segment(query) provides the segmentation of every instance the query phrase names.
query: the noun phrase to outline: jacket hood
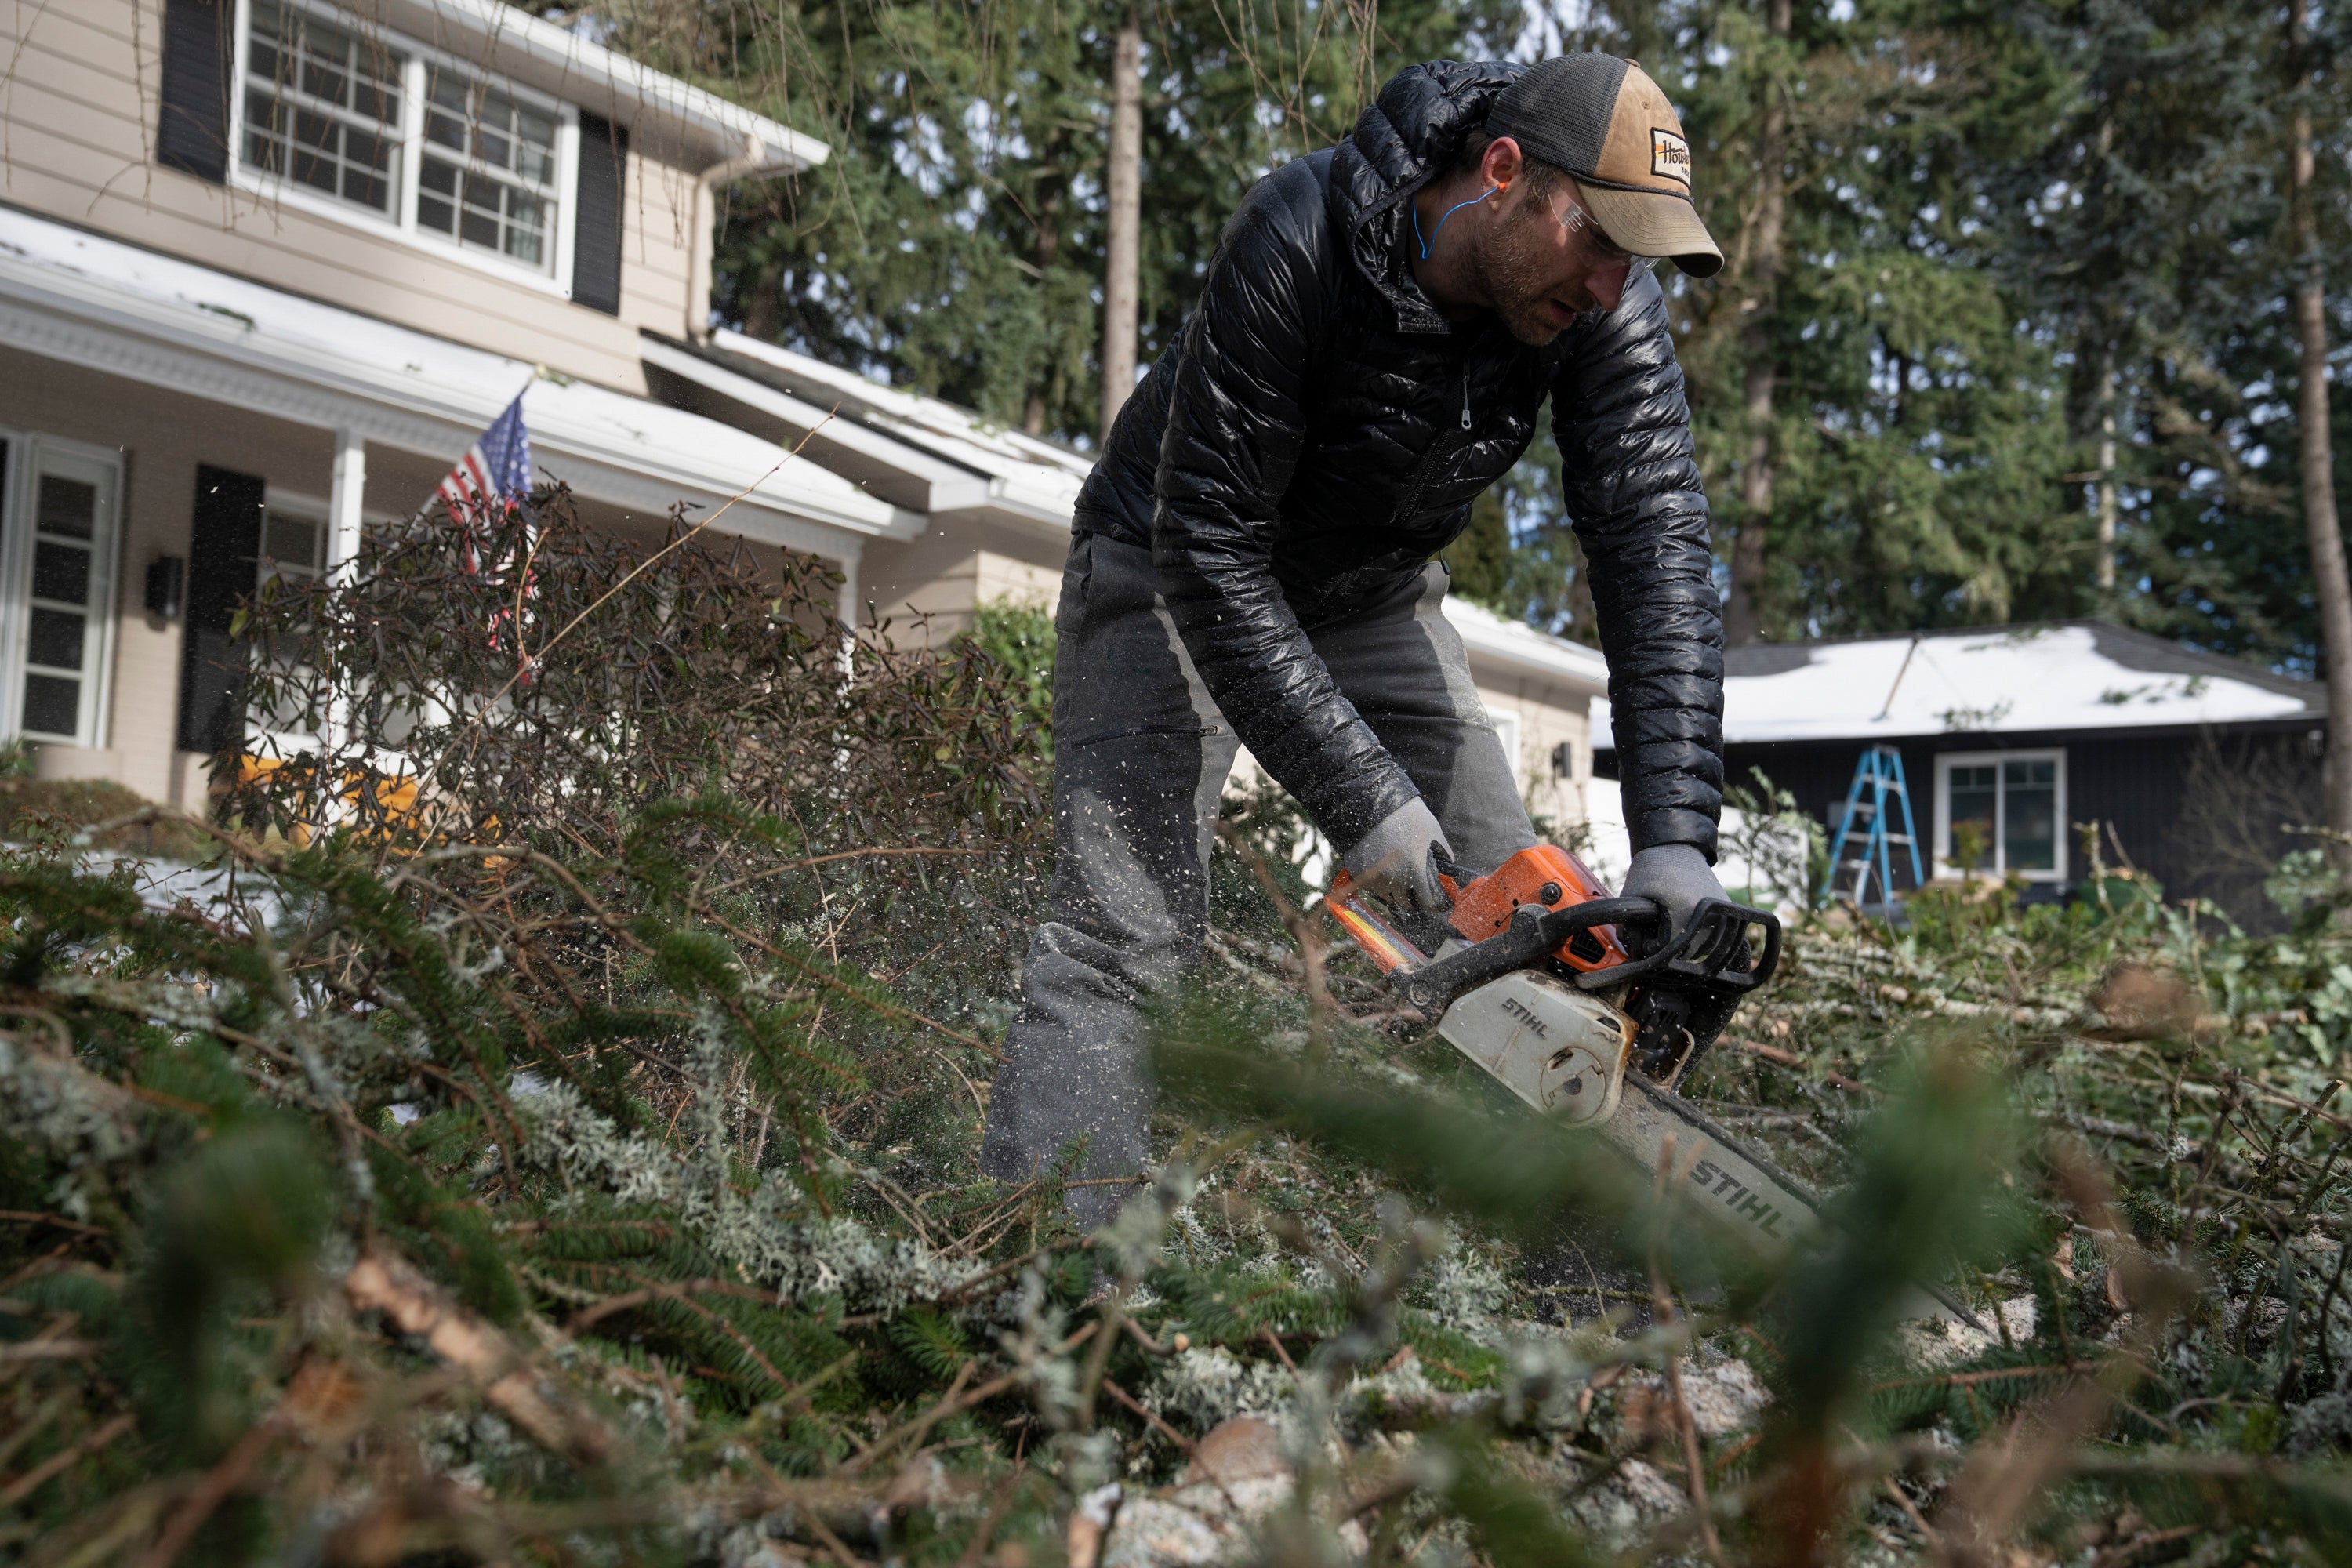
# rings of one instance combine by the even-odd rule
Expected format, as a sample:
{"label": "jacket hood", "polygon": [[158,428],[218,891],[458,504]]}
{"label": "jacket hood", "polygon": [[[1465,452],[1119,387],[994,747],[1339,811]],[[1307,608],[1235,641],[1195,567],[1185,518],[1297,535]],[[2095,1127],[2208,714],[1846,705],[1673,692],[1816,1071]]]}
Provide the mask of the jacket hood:
{"label": "jacket hood", "polygon": [[1328,191],[1329,215],[1351,263],[1394,310],[1401,331],[1443,332],[1450,330],[1411,277],[1403,247],[1407,199],[1454,162],[1471,132],[1483,125],[1495,98],[1526,68],[1517,63],[1433,61],[1407,68],[1388,80],[1333,155]]}

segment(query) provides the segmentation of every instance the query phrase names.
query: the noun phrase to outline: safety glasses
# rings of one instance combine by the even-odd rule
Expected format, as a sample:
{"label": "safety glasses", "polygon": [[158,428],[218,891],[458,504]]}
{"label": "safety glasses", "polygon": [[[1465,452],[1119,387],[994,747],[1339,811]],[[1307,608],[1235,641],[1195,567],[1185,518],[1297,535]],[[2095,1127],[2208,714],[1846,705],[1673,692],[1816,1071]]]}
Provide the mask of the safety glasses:
{"label": "safety glasses", "polygon": [[1629,265],[1629,275],[1649,270],[1658,258],[1635,254],[1613,240],[1601,226],[1581,199],[1581,193],[1571,186],[1571,194],[1558,219],[1563,228],[1584,238],[1604,262],[1625,260]]}

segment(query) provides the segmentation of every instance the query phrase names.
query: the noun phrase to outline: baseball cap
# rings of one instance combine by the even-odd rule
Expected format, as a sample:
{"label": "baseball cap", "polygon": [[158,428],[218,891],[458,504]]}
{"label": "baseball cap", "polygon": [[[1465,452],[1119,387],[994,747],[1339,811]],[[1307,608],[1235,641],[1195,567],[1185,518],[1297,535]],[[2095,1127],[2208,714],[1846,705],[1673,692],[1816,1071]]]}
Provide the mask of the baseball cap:
{"label": "baseball cap", "polygon": [[1707,278],[1722,268],[1723,255],[1697,215],[1692,197],[1692,150],[1676,114],[1662,89],[1637,64],[1607,54],[1584,53],[1550,58],[1529,68],[1500,93],[1488,112],[1485,129],[1494,137],[1510,136],[1530,156],[1562,169],[1578,179],[1595,218],[1612,240],[1636,255],[1671,258],[1685,273]]}

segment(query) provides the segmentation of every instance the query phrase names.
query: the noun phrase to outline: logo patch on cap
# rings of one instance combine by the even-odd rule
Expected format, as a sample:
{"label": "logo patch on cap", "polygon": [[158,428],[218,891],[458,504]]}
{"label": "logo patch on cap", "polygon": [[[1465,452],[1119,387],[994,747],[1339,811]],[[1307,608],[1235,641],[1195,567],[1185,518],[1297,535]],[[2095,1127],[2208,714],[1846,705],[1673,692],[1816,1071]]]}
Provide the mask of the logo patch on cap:
{"label": "logo patch on cap", "polygon": [[1691,156],[1688,142],[1682,135],[1662,128],[1651,128],[1651,174],[1671,179],[1688,186],[1691,183]]}

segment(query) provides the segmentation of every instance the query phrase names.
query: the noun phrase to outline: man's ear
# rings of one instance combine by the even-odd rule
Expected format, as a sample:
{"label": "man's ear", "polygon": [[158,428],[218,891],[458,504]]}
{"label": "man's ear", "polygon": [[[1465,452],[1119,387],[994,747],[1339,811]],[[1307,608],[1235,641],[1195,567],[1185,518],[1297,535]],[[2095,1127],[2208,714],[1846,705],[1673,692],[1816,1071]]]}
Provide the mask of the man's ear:
{"label": "man's ear", "polygon": [[1482,157],[1481,171],[1486,184],[1505,193],[1521,175],[1525,167],[1525,158],[1517,142],[1510,137],[1498,137],[1490,142]]}

